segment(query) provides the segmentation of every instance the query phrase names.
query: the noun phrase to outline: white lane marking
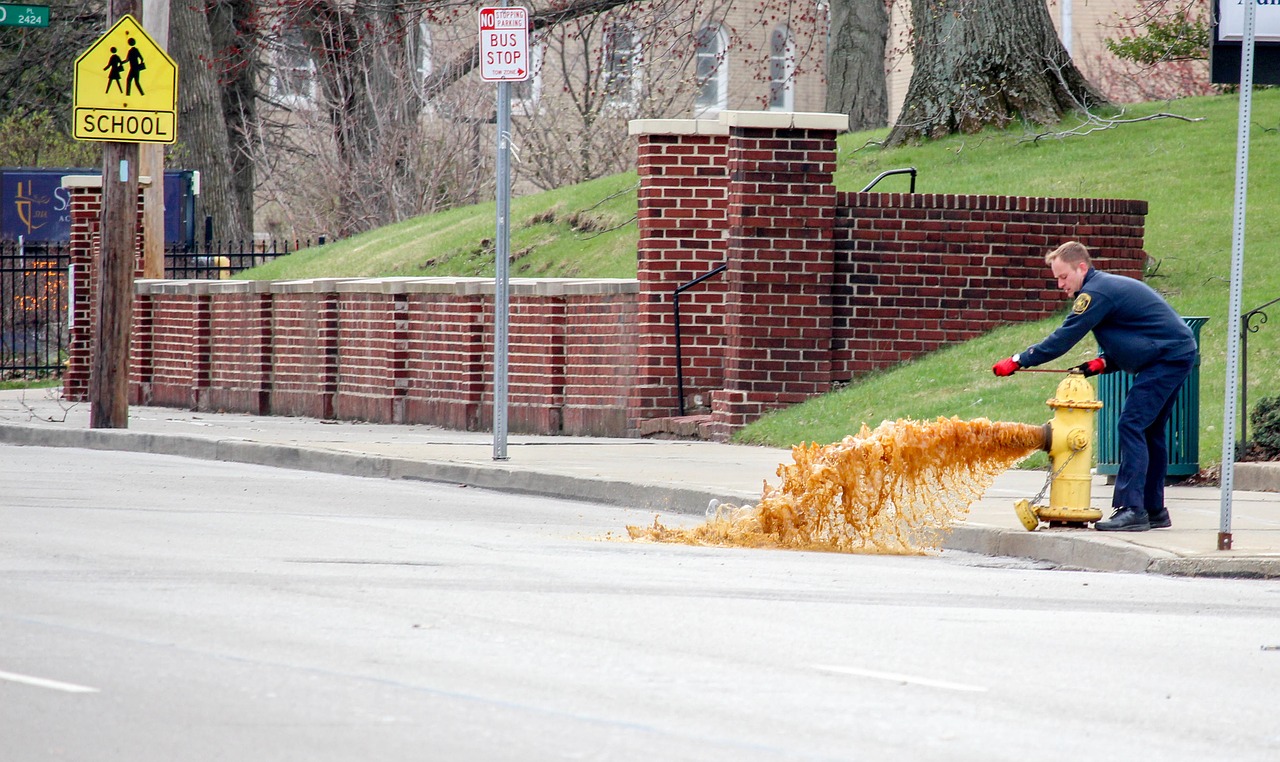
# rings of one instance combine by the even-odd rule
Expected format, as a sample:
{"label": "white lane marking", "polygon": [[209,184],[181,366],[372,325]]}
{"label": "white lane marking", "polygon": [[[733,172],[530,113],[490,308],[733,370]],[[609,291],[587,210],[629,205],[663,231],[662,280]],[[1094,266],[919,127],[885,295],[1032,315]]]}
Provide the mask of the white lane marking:
{"label": "white lane marking", "polygon": [[938,680],[923,677],[849,667],[829,665],[813,665],[815,669],[826,672],[872,678],[949,690],[968,692],[987,692],[987,687]]}
{"label": "white lane marking", "polygon": [[0,671],[0,680],[2,680],[71,693],[96,693],[100,691],[95,688],[13,673]]}

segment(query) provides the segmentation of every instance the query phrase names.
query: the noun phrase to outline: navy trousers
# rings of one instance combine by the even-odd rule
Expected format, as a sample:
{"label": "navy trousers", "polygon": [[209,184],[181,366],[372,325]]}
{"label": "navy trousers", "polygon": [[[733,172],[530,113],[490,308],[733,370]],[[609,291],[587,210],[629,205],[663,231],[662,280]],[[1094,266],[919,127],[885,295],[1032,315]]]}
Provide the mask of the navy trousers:
{"label": "navy trousers", "polygon": [[1168,466],[1168,456],[1165,429],[1179,389],[1194,367],[1196,355],[1192,354],[1176,359],[1159,362],[1137,374],[1127,395],[1118,423],[1119,465],[1114,487],[1113,507],[1141,507],[1150,513],[1164,510],[1164,483]]}

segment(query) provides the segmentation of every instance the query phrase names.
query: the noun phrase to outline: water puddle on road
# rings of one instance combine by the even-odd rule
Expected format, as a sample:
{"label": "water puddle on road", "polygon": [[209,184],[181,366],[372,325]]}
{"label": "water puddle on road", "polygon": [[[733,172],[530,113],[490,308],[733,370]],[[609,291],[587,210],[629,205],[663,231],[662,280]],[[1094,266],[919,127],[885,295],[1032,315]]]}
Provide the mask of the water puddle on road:
{"label": "water puddle on road", "polygon": [[657,521],[645,527],[627,526],[632,540],[706,545],[796,549],[854,553],[919,554],[937,549],[953,525],[985,491],[999,474],[1042,446],[1044,427],[1026,424],[940,417],[933,421],[898,420],[885,422],[873,430],[864,425],[859,434],[828,445],[797,445],[792,448],[794,463],[779,465],[777,474],[782,480],[776,487],[765,483],[761,499],[757,505],[719,505],[703,525],[690,528],[668,528]]}

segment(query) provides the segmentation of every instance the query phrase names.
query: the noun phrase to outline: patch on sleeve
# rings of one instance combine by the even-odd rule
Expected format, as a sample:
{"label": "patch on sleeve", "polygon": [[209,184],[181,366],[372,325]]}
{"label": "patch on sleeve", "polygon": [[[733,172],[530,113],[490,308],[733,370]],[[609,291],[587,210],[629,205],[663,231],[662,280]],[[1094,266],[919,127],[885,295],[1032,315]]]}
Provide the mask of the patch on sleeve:
{"label": "patch on sleeve", "polygon": [[1072,312],[1075,314],[1080,314],[1084,313],[1091,303],[1091,296],[1087,293],[1080,293],[1072,306]]}

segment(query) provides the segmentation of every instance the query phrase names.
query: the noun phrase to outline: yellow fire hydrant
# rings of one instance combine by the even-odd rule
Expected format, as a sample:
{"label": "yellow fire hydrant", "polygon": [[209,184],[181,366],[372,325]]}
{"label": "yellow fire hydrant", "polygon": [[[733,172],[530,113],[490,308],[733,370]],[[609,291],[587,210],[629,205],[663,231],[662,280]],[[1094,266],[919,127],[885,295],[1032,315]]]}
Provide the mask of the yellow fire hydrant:
{"label": "yellow fire hydrant", "polygon": [[1101,519],[1102,511],[1091,507],[1091,472],[1095,413],[1104,406],[1096,397],[1093,387],[1081,373],[1071,372],[1058,386],[1054,397],[1046,401],[1054,412],[1053,418],[1046,426],[1045,447],[1051,458],[1051,473],[1049,481],[1050,500],[1048,506],[1032,504],[1044,494],[1031,500],[1023,499],[1014,504],[1017,516],[1028,531],[1034,531],[1042,522],[1083,524]]}

